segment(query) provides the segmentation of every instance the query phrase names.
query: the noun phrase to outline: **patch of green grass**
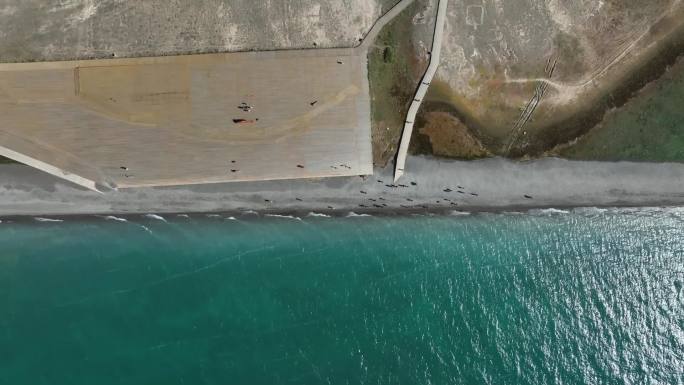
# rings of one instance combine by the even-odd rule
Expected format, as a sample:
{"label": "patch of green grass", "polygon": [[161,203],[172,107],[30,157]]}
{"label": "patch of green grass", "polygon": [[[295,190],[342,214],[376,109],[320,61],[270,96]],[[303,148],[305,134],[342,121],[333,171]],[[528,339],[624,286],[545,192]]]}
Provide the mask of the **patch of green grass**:
{"label": "patch of green grass", "polygon": [[3,157],[0,156],[0,164],[8,164],[17,163],[17,162],[11,159]]}
{"label": "patch of green grass", "polygon": [[607,115],[603,122],[584,136],[574,145],[562,151],[560,155],[572,159],[614,161],[626,160],[631,161],[684,162],[684,59],[680,59],[664,76],[635,97],[623,107]]}
{"label": "patch of green grass", "polygon": [[415,78],[411,60],[415,55],[412,38],[412,18],[420,9],[418,3],[413,3],[382,30],[369,54],[369,77],[371,96],[372,123],[374,154],[374,161],[376,165],[384,165],[394,155],[400,138],[404,120],[419,78]]}
{"label": "patch of green grass", "polygon": [[402,0],[381,0],[380,3],[382,12],[384,13],[388,11]]}

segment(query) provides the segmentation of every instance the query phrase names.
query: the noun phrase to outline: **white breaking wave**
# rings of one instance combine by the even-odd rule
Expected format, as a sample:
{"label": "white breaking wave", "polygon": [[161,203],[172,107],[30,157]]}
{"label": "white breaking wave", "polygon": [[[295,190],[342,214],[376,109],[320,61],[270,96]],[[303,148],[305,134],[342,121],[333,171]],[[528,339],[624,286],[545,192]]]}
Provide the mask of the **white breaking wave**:
{"label": "white breaking wave", "polygon": [[119,222],[129,222],[126,219],[114,216],[106,216],[105,219],[107,220],[111,220]]}
{"label": "white breaking wave", "polygon": [[152,219],[158,220],[166,222],[166,219],[164,217],[154,214],[146,214],[145,217]]}
{"label": "white breaking wave", "polygon": [[35,220],[39,222],[64,222],[64,220],[58,219],[52,219],[48,218],[36,217]]}
{"label": "white breaking wave", "polygon": [[352,211],[351,213],[350,211],[346,217],[348,218],[357,217],[370,217],[373,215],[367,214],[358,214]]}
{"label": "white breaking wave", "polygon": [[235,221],[237,221],[237,218],[236,218],[232,216],[226,218],[224,219]]}
{"label": "white breaking wave", "polygon": [[556,215],[569,214],[570,212],[566,210],[557,209],[553,208],[549,208],[547,209],[537,209],[531,210],[530,209],[529,214],[534,215]]}
{"label": "white breaking wave", "polygon": [[297,220],[301,221],[301,218],[293,216],[285,215],[271,214],[267,214],[264,216],[269,217],[279,218],[286,219],[290,219]]}
{"label": "white breaking wave", "polygon": [[206,217],[211,218],[217,218],[221,217],[220,215],[216,214],[207,214]]}
{"label": "white breaking wave", "polygon": [[467,216],[471,215],[471,213],[466,211],[462,211],[454,210],[455,211],[451,211],[450,215],[453,216]]}
{"label": "white breaking wave", "polygon": [[176,216],[184,218],[189,218],[189,215],[185,214],[179,214]]}
{"label": "white breaking wave", "polygon": [[253,210],[248,210],[243,212],[243,215],[259,215],[258,212],[257,212]]}
{"label": "white breaking wave", "polygon": [[317,217],[330,218],[331,216],[326,214],[313,212],[311,212],[306,216],[309,217]]}

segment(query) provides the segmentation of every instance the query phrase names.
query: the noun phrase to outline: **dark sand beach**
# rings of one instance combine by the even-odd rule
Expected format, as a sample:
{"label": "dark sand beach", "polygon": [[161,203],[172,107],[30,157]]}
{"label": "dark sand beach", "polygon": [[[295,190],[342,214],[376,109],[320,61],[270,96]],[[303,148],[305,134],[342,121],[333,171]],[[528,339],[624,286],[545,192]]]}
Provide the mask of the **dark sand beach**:
{"label": "dark sand beach", "polygon": [[668,163],[596,162],[570,161],[552,158],[526,162],[519,162],[498,158],[467,162],[435,159],[428,157],[409,157],[407,164],[409,171],[397,184],[393,184],[391,165],[383,169],[376,169],[371,177],[348,177],[313,180],[296,180],[215,184],[210,185],[123,189],[102,194],[86,190],[25,166],[13,164],[0,166],[0,216],[33,215],[124,214],[211,212],[241,212],[251,210],[275,213],[293,213],[324,212],[342,216],[350,212],[407,213],[418,211],[500,211],[516,209],[598,206],[684,206],[684,164]]}

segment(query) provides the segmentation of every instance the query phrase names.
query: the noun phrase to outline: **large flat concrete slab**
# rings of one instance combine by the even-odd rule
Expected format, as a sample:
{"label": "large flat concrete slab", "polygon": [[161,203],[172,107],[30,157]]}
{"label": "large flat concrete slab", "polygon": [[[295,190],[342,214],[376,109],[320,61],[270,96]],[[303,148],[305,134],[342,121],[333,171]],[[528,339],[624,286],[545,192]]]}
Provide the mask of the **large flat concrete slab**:
{"label": "large flat concrete slab", "polygon": [[[324,177],[371,174],[370,107],[365,50],[343,49],[321,49],[102,60],[10,64],[0,64],[0,154],[16,158],[18,152],[23,158],[19,160],[91,188],[93,184],[120,188],[241,181]],[[246,104],[252,109],[238,109]]]}

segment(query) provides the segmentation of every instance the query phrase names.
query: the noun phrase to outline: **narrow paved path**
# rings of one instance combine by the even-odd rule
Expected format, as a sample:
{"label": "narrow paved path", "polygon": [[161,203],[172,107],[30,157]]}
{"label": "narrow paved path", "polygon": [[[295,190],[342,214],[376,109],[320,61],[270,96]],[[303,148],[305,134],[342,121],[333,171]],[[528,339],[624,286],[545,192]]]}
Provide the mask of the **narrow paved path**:
{"label": "narrow paved path", "polygon": [[416,116],[423,100],[429,88],[429,86],[438,68],[440,61],[440,57],[448,0],[440,0],[438,8],[431,54],[429,65],[416,93],[413,101],[409,109],[405,123],[395,166],[394,182],[396,182],[404,173],[404,169],[408,150]]}
{"label": "narrow paved path", "polygon": [[402,0],[396,4],[387,12],[380,18],[375,22],[367,34],[363,37],[363,41],[358,45],[354,48],[365,50],[368,50],[375,41],[377,36],[384,27],[397,16],[412,3],[416,0]]}

